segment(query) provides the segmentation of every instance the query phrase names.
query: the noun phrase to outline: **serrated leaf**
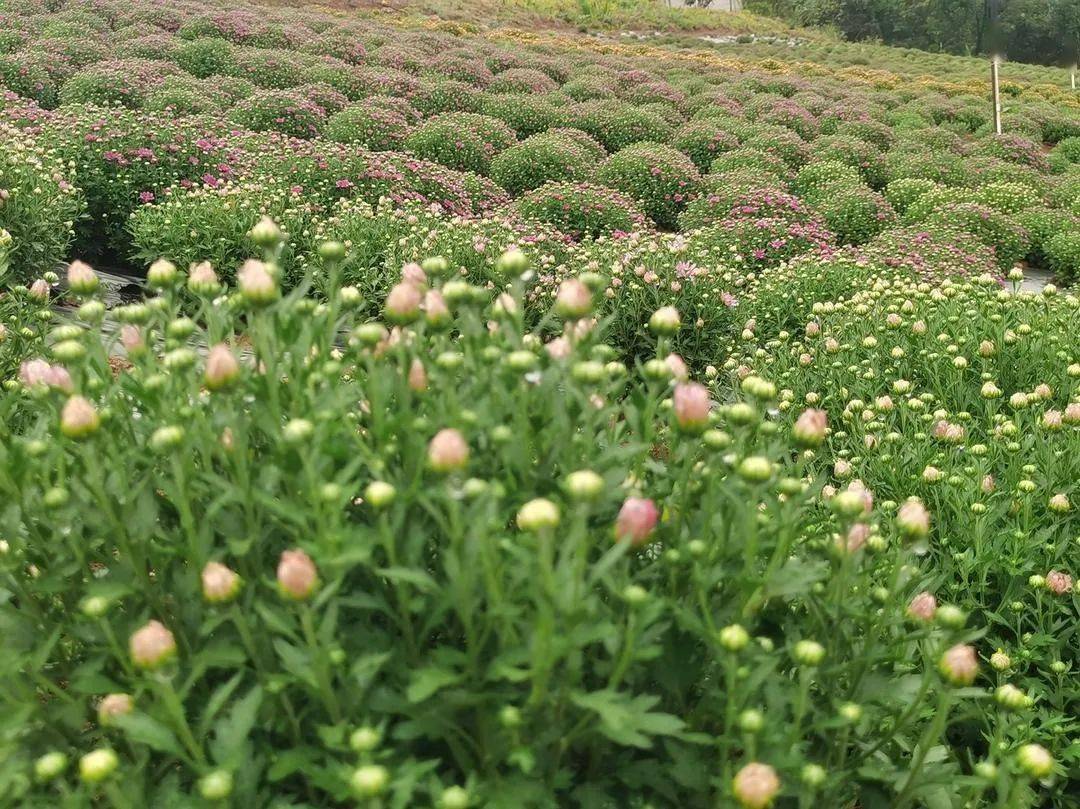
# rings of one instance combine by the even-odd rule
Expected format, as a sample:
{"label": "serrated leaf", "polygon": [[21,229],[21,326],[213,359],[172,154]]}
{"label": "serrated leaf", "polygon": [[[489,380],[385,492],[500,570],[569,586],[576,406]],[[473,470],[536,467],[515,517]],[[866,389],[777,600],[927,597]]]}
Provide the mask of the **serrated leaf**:
{"label": "serrated leaf", "polygon": [[652,745],[651,736],[681,736],[685,723],[674,715],[649,711],[659,700],[656,696],[644,695],[634,697],[606,689],[586,694],[574,694],[571,699],[578,706],[596,712],[600,718],[599,731],[608,738],[618,744],[645,749]]}
{"label": "serrated leaf", "polygon": [[214,737],[211,748],[214,759],[220,765],[236,764],[242,753],[243,747],[256,721],[259,708],[262,702],[263,694],[261,687],[256,684],[247,695],[235,703],[228,715],[214,725]]}
{"label": "serrated leaf", "polygon": [[463,677],[462,673],[436,666],[432,666],[418,670],[414,674],[406,692],[406,697],[409,702],[414,704],[424,701],[443,688],[460,681]]}
{"label": "serrated leaf", "polygon": [[158,751],[180,757],[184,756],[181,746],[175,735],[167,726],[145,713],[134,712],[129,714],[114,717],[112,721],[123,730],[130,741],[148,746]]}

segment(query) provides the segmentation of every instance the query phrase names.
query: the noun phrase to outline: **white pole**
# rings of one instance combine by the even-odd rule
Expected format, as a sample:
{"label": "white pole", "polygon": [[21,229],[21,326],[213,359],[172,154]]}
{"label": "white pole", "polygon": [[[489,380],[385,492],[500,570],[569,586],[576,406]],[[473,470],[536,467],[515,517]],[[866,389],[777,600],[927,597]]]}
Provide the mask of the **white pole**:
{"label": "white pole", "polygon": [[1074,65],[1071,70],[1071,89],[1075,91],[1076,89],[1076,66]]}
{"label": "white pole", "polygon": [[993,119],[995,132],[998,136],[1002,134],[1002,127],[1001,116],[1002,112],[999,82],[999,57],[993,56],[991,64],[991,75],[993,106]]}

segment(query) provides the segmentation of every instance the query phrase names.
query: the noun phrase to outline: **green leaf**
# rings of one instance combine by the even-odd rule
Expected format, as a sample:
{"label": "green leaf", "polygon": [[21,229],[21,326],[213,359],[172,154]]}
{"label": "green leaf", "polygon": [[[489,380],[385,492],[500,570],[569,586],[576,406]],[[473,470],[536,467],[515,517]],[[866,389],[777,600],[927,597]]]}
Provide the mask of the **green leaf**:
{"label": "green leaf", "polygon": [[180,743],[170,729],[162,723],[145,713],[134,712],[129,714],[114,717],[113,722],[124,731],[130,741],[148,746],[157,751],[180,757],[184,756]]}
{"label": "green leaf", "polygon": [[585,694],[574,694],[571,700],[579,707],[596,712],[600,719],[599,731],[608,738],[618,744],[645,749],[652,745],[651,736],[681,736],[685,723],[674,715],[649,711],[659,700],[656,696],[644,695],[633,697],[609,689]]}
{"label": "green leaf", "polygon": [[236,763],[242,754],[244,745],[255,723],[263,696],[261,686],[255,685],[247,695],[235,703],[228,716],[218,721],[214,727],[214,738],[211,744],[211,751],[216,762],[223,766]]}
{"label": "green leaf", "polygon": [[436,666],[432,666],[415,671],[406,693],[406,697],[410,703],[418,703],[425,700],[446,686],[459,682],[463,677],[462,673]]}

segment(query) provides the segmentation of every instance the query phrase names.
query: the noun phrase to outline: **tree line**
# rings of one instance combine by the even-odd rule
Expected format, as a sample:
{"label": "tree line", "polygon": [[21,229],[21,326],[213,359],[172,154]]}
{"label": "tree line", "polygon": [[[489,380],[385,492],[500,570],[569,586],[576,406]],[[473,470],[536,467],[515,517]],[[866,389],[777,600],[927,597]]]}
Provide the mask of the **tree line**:
{"label": "tree line", "polygon": [[749,10],[777,16],[800,25],[834,27],[850,40],[879,40],[887,44],[969,55],[998,53],[1017,61],[1050,64],[1074,64],[1080,56],[1080,0],[746,0],[745,7]]}

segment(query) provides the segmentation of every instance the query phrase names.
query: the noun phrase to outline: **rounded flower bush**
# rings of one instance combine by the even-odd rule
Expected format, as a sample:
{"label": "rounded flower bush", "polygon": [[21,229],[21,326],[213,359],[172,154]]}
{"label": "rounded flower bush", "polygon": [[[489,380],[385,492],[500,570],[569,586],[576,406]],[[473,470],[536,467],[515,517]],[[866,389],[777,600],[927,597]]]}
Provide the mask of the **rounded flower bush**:
{"label": "rounded flower bush", "polygon": [[708,119],[688,121],[673,133],[671,144],[691,158],[700,172],[707,172],[714,159],[721,153],[738,148],[739,140],[717,122]]}
{"label": "rounded flower bush", "polygon": [[534,135],[508,148],[495,157],[491,164],[490,172],[491,178],[515,197],[551,181],[581,182],[590,179],[594,172],[597,162],[594,156],[576,140],[563,134],[549,132]]}
{"label": "rounded flower bush", "polygon": [[232,120],[239,125],[256,132],[273,131],[297,138],[312,138],[319,134],[326,121],[326,110],[299,91],[263,90],[238,103],[231,112]]}
{"label": "rounded flower bush", "polygon": [[419,156],[457,170],[470,171],[485,175],[489,173],[492,158],[516,142],[516,135],[505,123],[492,117],[468,113],[445,113],[429,119],[416,128],[404,141],[405,148]]}
{"label": "rounded flower bush", "polygon": [[596,100],[579,103],[564,109],[562,117],[566,125],[579,129],[594,137],[611,153],[641,141],[666,142],[670,137],[674,128],[660,115],[651,111],[645,111],[627,102],[612,100]]}
{"label": "rounded flower bush", "polygon": [[598,168],[596,176],[598,182],[613,187],[639,202],[646,214],[660,227],[669,228],[675,227],[679,213],[698,190],[700,176],[692,161],[679,151],[656,143],[643,142],[631,145],[613,154]]}
{"label": "rounded flower bush", "polygon": [[384,103],[385,99],[372,98],[364,101],[349,105],[328,117],[323,128],[323,134],[327,139],[341,143],[355,143],[375,151],[383,151],[399,149],[412,130],[412,124],[406,116],[396,109]]}
{"label": "rounded flower bush", "polygon": [[515,202],[515,208],[523,217],[551,225],[560,231],[576,238],[593,237],[614,234],[627,234],[644,228],[646,220],[644,213],[633,199],[615,190],[584,183],[570,183],[550,182],[526,194]]}

